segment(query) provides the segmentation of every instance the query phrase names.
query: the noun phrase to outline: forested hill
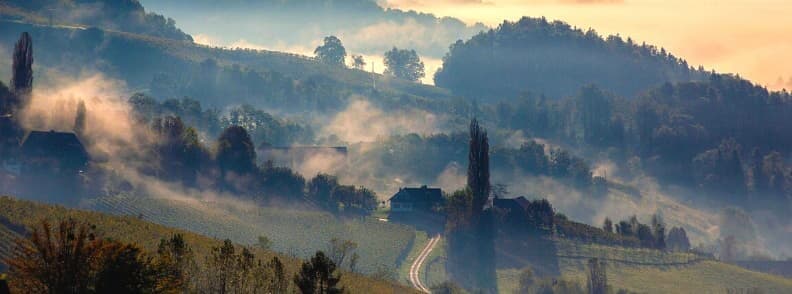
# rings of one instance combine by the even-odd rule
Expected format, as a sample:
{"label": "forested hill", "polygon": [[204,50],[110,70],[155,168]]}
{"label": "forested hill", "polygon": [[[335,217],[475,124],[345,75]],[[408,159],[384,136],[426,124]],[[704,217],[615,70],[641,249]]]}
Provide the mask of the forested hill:
{"label": "forested hill", "polygon": [[9,0],[0,2],[0,16],[7,18],[32,22],[92,27],[96,27],[111,30],[127,32],[177,40],[192,41],[192,37],[177,28],[174,20],[155,13],[147,12],[138,0]]}
{"label": "forested hill", "polygon": [[55,69],[68,73],[78,74],[85,71],[102,73],[108,77],[124,81],[129,89],[149,93],[160,99],[190,97],[200,101],[203,105],[221,107],[234,104],[247,104],[299,111],[324,110],[334,110],[345,106],[347,101],[356,94],[375,100],[408,101],[450,97],[446,90],[352,69],[327,65],[308,57],[285,53],[259,50],[233,50],[209,47],[188,42],[105,30],[94,28],[84,29],[32,24],[0,20],[0,47],[9,50],[22,32],[29,32],[34,40],[44,49],[36,53],[36,63],[44,68]]}
{"label": "forested hill", "polygon": [[544,18],[526,18],[514,22],[506,21],[497,28],[477,35],[465,42],[459,41],[451,46],[450,51],[444,58],[442,67],[435,75],[436,85],[450,89],[456,94],[468,97],[491,99],[512,99],[522,92],[546,95],[553,98],[572,95],[583,85],[595,84],[620,96],[631,97],[651,87],[667,82],[698,80],[705,79],[707,75],[702,69],[694,69],[684,60],[654,46],[636,43],[630,38],[625,40],[618,36],[602,37],[591,29],[585,31],[560,21],[549,22]]}
{"label": "forested hill", "polygon": [[432,14],[382,7],[377,0],[301,0],[294,1],[268,0],[140,0],[147,8],[163,13],[178,20],[181,28],[195,34],[206,36],[211,43],[239,44],[242,39],[248,45],[289,50],[312,50],[318,41],[329,34],[339,37],[349,51],[356,54],[379,55],[393,47],[415,49],[420,55],[439,59],[446,53],[449,45],[459,39],[465,39],[489,28],[482,24],[467,24],[454,17],[440,17]]}

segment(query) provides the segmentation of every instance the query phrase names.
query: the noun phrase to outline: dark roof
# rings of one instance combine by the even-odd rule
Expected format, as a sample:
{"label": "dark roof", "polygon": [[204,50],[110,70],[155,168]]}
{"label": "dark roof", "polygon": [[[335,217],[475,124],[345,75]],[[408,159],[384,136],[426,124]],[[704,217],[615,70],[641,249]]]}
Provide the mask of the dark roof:
{"label": "dark roof", "polygon": [[529,200],[522,196],[515,198],[497,198],[493,199],[493,206],[500,209],[519,210],[526,210],[530,204]]}
{"label": "dark roof", "polygon": [[72,161],[78,164],[85,164],[89,159],[87,151],[74,133],[50,131],[31,131],[23,140],[21,144],[20,151],[24,157],[52,157],[64,160]]}
{"label": "dark roof", "polygon": [[427,186],[423,186],[419,188],[402,188],[392,197],[390,199],[391,202],[428,202],[433,203],[438,202],[442,202],[443,198],[441,189],[437,188],[428,188]]}
{"label": "dark roof", "polygon": [[291,153],[317,153],[321,152],[332,151],[340,153],[346,155],[348,152],[348,148],[344,146],[300,146],[278,147],[274,147],[269,145],[263,142],[259,147],[259,149],[264,151],[268,150],[279,151],[283,151]]}

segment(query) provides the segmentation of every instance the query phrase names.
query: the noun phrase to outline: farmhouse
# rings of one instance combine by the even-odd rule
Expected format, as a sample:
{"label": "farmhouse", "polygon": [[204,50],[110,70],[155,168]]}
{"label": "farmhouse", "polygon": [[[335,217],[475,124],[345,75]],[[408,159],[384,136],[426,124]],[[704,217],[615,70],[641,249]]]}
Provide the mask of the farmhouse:
{"label": "farmhouse", "polygon": [[437,188],[430,188],[425,185],[419,188],[401,188],[395,195],[390,198],[390,202],[391,212],[429,212],[443,204],[443,198],[441,189]]}
{"label": "farmhouse", "polygon": [[20,148],[21,164],[21,174],[47,172],[58,174],[76,173],[84,170],[88,163],[89,159],[87,151],[74,133],[50,131],[31,131],[22,141]]}
{"label": "farmhouse", "polygon": [[522,196],[515,198],[494,198],[492,201],[493,207],[499,210],[510,212],[515,212],[524,213],[528,208],[531,202]]}

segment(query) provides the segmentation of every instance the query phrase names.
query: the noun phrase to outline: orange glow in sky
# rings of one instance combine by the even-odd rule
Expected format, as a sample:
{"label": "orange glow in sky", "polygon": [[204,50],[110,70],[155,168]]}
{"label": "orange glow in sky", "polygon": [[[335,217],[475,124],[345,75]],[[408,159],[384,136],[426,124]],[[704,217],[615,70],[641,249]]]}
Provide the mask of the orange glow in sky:
{"label": "orange glow in sky", "polygon": [[562,20],[580,28],[593,28],[602,35],[616,34],[665,48],[677,56],[686,59],[689,64],[726,73],[736,73],[757,83],[773,89],[792,89],[792,1],[787,0],[618,0],[435,0],[387,0],[389,7],[429,12],[442,16],[453,16],[468,22],[481,22],[493,27],[505,20],[516,20],[523,16],[539,17],[544,16],[551,20]]}

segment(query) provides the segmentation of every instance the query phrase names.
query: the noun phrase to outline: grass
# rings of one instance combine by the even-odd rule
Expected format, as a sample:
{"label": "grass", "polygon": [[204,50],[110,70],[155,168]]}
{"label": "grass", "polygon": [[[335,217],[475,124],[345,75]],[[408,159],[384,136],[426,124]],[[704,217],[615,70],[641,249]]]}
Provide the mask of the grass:
{"label": "grass", "polygon": [[243,205],[189,201],[158,199],[125,195],[118,195],[94,199],[86,204],[88,208],[113,214],[139,217],[160,224],[192,231],[220,239],[228,238],[240,244],[257,244],[259,236],[265,236],[272,241],[272,250],[303,258],[313,255],[318,250],[328,250],[330,239],[335,238],[355,241],[359,246],[357,252],[360,256],[359,270],[364,273],[376,273],[384,268],[397,269],[412,246],[415,232],[412,228],[402,225],[380,221],[372,217],[366,218],[342,219],[325,212]]}
{"label": "grass", "polygon": [[[594,257],[606,260],[608,283],[614,290],[623,289],[639,293],[724,293],[729,289],[760,289],[767,293],[792,293],[792,279],[752,271],[732,265],[702,258],[689,253],[670,253],[646,249],[615,247],[592,244],[584,244],[568,240],[561,239],[554,242],[558,251],[556,255],[561,277],[585,285],[588,259]],[[446,281],[445,266],[445,244],[443,239],[437,246],[425,263],[422,277],[426,285],[435,285]],[[497,270],[499,293],[516,293],[521,269],[510,268]],[[407,260],[412,260],[425,245],[427,236],[420,232],[416,238],[416,245]],[[410,263],[405,262],[400,269],[401,278],[406,280]]]}
{"label": "grass", "polygon": [[411,266],[422,250],[427,244],[429,240],[428,236],[425,232],[421,231],[417,231],[415,237],[414,242],[412,248],[405,259],[401,263],[398,270],[398,281],[405,284],[410,284],[409,279],[409,271]]}
{"label": "grass", "polygon": [[434,249],[424,262],[424,266],[421,278],[423,279],[424,283],[428,288],[442,283],[448,280],[445,269],[446,265],[445,259],[446,253],[445,249],[446,247],[446,239],[441,237]]}
{"label": "grass", "polygon": [[[556,242],[558,249],[558,261],[561,274],[565,279],[577,281],[585,286],[588,257],[606,259],[608,283],[614,289],[623,289],[640,293],[725,293],[727,289],[760,289],[767,293],[792,293],[792,279],[751,271],[732,265],[712,260],[700,259],[692,254],[680,253],[666,253],[654,250],[613,247],[589,244],[581,244],[566,240],[560,240]],[[498,269],[498,284],[500,293],[513,293],[517,289],[520,269]]]}
{"label": "grass", "polygon": [[[117,216],[96,212],[72,209],[17,199],[5,196],[0,198],[0,216],[14,223],[29,227],[37,224],[42,220],[46,219],[53,222],[66,218],[72,218],[96,225],[97,232],[109,238],[136,244],[149,252],[155,251],[160,239],[169,237],[177,233],[183,234],[187,242],[192,246],[198,260],[202,260],[210,251],[212,247],[221,245],[222,241],[218,239],[145,221],[133,216]],[[370,278],[358,274],[348,273],[343,273],[341,283],[352,293],[411,293],[415,291],[407,287],[389,282]],[[257,256],[266,259],[276,256],[280,257],[286,266],[288,275],[293,275],[302,261],[298,259],[271,251],[254,249]],[[9,231],[5,225],[0,224],[0,256],[8,256],[8,244],[13,238],[6,235]]]}

